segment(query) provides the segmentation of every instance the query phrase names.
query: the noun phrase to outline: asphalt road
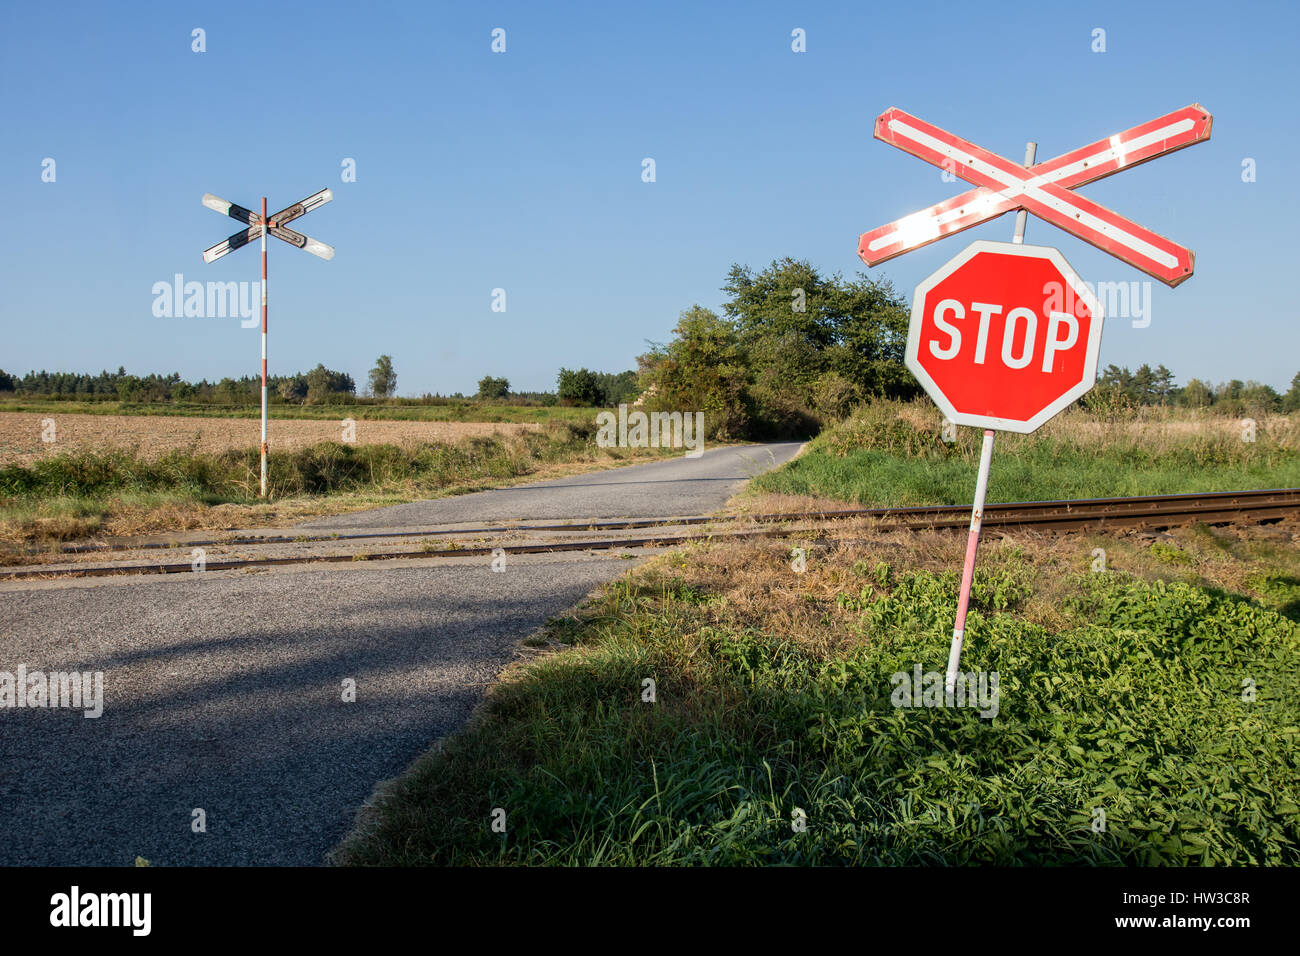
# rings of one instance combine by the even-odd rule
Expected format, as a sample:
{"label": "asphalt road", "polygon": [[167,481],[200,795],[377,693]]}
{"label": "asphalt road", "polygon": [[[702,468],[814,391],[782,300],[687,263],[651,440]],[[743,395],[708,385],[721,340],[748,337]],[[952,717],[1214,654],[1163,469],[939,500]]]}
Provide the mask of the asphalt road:
{"label": "asphalt road", "polygon": [[761,445],[728,447],[706,450],[697,460],[677,457],[663,461],[455,497],[411,503],[346,515],[316,519],[302,523],[301,527],[324,529],[389,529],[461,522],[517,519],[578,519],[703,514],[716,510],[750,478],[792,458],[801,443],[775,443]]}
{"label": "asphalt road", "polygon": [[[436,739],[459,727],[501,668],[520,653],[519,640],[633,563],[613,553],[575,553],[512,559],[502,574],[466,559],[292,567],[280,570],[205,572],[182,576],[87,579],[0,585],[0,674],[35,669],[103,672],[104,714],[87,719],[80,710],[0,707],[0,865],[129,865],[140,855],[155,865],[314,865],[340,840],[376,783],[400,772]],[[539,485],[389,508],[311,524],[321,527],[378,528],[514,518],[585,518],[699,513],[716,509],[752,475],[793,455],[797,444],[706,451],[704,456],[594,473]],[[347,681],[355,682],[355,702],[343,700]],[[196,810],[202,811],[206,832],[195,832]]]}

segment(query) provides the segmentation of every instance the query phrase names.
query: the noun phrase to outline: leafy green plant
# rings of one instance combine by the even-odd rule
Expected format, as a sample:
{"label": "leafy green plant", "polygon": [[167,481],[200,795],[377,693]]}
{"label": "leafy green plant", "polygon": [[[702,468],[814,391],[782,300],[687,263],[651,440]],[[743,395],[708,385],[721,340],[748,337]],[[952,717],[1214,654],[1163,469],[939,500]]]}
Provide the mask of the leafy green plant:
{"label": "leafy green plant", "polygon": [[[1300,627],[1250,600],[1179,584],[1145,584],[1116,573],[1077,575],[1067,626],[1055,632],[1017,617],[1033,577],[1012,561],[1002,572],[977,575],[964,668],[1001,674],[1001,709],[993,721],[963,709],[891,707],[889,675],[916,665],[941,671],[947,652],[956,575],[911,572],[848,597],[864,640],[843,654],[823,658],[778,634],[701,623],[699,596],[672,582],[613,585],[587,620],[565,619],[565,641],[579,646],[525,665],[494,693],[478,721],[424,761],[379,803],[375,826],[343,849],[342,860],[353,863],[706,865],[785,864],[1300,864],[1300,682],[1294,669]],[[490,832],[487,814],[497,806],[511,808],[506,836]],[[657,683],[657,703],[643,703],[638,689],[649,674]],[[791,826],[795,806],[807,813],[806,831]],[[1248,701],[1241,688],[1248,677],[1259,694]]]}

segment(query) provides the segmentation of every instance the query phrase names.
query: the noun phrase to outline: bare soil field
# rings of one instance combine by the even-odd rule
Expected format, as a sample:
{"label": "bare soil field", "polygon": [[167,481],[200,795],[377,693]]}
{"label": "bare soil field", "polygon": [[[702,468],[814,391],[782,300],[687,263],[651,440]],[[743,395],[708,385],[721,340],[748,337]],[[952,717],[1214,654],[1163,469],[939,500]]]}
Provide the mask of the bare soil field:
{"label": "bare soil field", "polygon": [[[193,417],[131,416],[0,412],[0,465],[27,464],[39,458],[64,452],[115,448],[132,449],[144,458],[155,458],[175,449],[214,453],[232,449],[257,448],[260,436],[260,422],[255,419],[228,419]],[[453,442],[472,436],[517,434],[540,429],[538,424],[356,420],[354,440],[360,444],[389,444],[408,446],[426,442]],[[273,449],[291,450],[320,442],[345,440],[343,421],[271,419],[268,423],[268,436]],[[42,440],[53,422],[52,441]]]}

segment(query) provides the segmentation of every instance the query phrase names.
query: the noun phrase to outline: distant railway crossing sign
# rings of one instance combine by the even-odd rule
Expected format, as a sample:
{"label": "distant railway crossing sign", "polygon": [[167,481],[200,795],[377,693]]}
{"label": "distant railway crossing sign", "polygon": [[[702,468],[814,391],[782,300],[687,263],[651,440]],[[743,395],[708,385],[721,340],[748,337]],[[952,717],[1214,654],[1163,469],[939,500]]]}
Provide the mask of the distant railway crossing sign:
{"label": "distant railway crossing sign", "polygon": [[[327,244],[285,227],[285,224],[332,200],[332,191],[327,188],[270,216],[269,234],[328,261],[334,257],[334,249]],[[204,251],[203,256],[205,262],[211,262],[261,237],[263,230],[263,215],[208,193],[204,195],[202,202],[204,206],[247,224],[249,228],[236,233],[225,240]]]}
{"label": "distant railway crossing sign", "polygon": [[262,197],[260,213],[207,193],[202,198],[202,205],[247,225],[246,229],[239,231],[203,252],[204,261],[210,263],[260,238],[261,242],[261,312],[262,322],[261,345],[261,403],[260,494],[264,499],[268,495],[267,378],[267,334],[268,330],[266,233],[325,260],[333,259],[335,249],[327,244],[286,227],[288,223],[332,200],[332,191],[326,188],[267,217],[267,198]]}

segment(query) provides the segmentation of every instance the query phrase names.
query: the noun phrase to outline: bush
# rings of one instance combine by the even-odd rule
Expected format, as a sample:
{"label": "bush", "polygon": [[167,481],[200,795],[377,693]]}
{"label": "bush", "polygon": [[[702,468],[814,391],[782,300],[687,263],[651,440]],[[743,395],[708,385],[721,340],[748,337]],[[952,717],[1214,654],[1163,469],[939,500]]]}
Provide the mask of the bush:
{"label": "bush", "polygon": [[857,385],[835,372],[829,372],[822,375],[815,383],[812,392],[812,402],[813,410],[826,424],[842,420],[863,400],[862,391]]}
{"label": "bush", "polygon": [[565,405],[590,407],[606,405],[606,397],[595,374],[585,368],[574,370],[560,368],[558,375],[558,399]]}
{"label": "bush", "polygon": [[490,376],[484,376],[478,383],[477,398],[484,400],[505,399],[509,394],[509,381],[505,377],[497,378]]}

